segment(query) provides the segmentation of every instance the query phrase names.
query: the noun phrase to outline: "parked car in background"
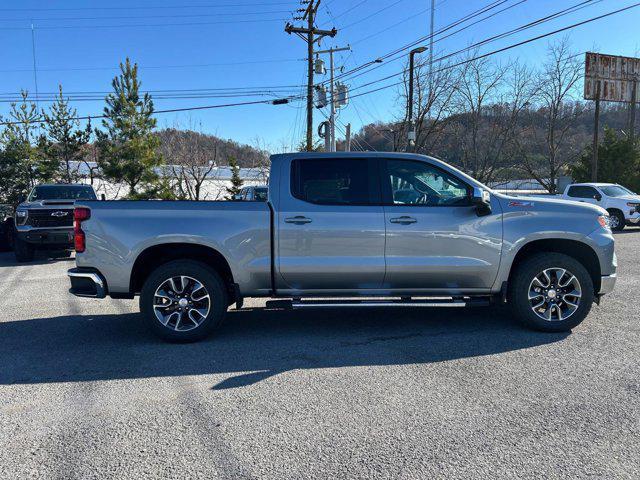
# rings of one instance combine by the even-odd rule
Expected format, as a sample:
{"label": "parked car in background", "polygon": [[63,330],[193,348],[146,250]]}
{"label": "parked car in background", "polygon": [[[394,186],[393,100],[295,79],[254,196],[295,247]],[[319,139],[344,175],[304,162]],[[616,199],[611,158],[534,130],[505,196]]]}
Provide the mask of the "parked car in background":
{"label": "parked car in background", "polygon": [[0,204],[0,251],[7,250],[11,248],[12,243],[13,227],[14,223],[13,220],[13,214],[14,210],[11,205],[4,204]]}
{"label": "parked car in background", "polygon": [[247,186],[242,188],[239,194],[234,196],[234,200],[239,201],[259,201],[266,202],[268,195],[268,186],[264,185],[259,185],[255,186]]}
{"label": "parked car in background", "polygon": [[168,340],[188,341],[202,338],[219,326],[229,305],[242,306],[244,297],[269,297],[280,299],[266,305],[276,308],[413,307],[460,307],[509,302],[517,318],[529,327],[546,331],[566,331],[581,323],[599,297],[612,291],[616,278],[614,242],[604,208],[550,199],[527,200],[497,194],[462,172],[434,158],[411,154],[372,152],[306,153],[272,155],[268,202],[103,202],[79,201],[76,206],[76,268],[70,270],[71,292],[79,296],[129,298],[139,295],[144,319],[155,333]]}
{"label": "parked car in background", "polygon": [[96,194],[92,186],[83,184],[47,184],[34,187],[25,201],[19,204],[15,211],[14,250],[17,262],[31,261],[36,250],[44,249],[53,250],[63,250],[69,252],[73,249],[73,212],[75,200],[97,200]]}
{"label": "parked car in background", "polygon": [[568,200],[578,201],[593,204],[601,207],[607,210],[610,216],[609,220],[611,229],[615,231],[620,231],[624,229],[625,225],[638,225],[640,221],[640,196],[621,185],[608,183],[580,183],[568,185],[562,196]]}

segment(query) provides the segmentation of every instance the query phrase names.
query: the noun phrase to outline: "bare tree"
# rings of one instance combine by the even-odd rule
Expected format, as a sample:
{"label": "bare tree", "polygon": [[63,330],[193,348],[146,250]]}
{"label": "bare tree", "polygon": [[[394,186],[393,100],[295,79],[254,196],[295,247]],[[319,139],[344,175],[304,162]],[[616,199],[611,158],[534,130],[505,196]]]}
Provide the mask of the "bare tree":
{"label": "bare tree", "polygon": [[523,156],[523,168],[526,173],[535,179],[551,193],[556,193],[557,179],[566,170],[567,166],[575,162],[579,156],[582,148],[582,143],[567,135],[576,124],[585,107],[581,102],[577,101],[577,87],[582,74],[582,64],[576,53],[571,51],[567,38],[548,46],[547,59],[541,72],[538,77],[538,98],[539,108],[537,117],[542,117],[542,129],[532,125],[527,138],[523,138],[523,142],[528,143],[527,151],[537,150],[537,154]]}
{"label": "bare tree", "polygon": [[171,129],[166,131],[160,149],[167,163],[164,171],[173,181],[173,188],[176,192],[178,198],[197,200],[217,199],[219,195],[214,192],[206,191],[205,182],[215,182],[218,163],[219,147],[220,140],[213,136],[206,136],[202,133],[192,129],[184,130]]}
{"label": "bare tree", "polygon": [[[444,129],[453,112],[452,98],[457,87],[459,79],[459,72],[448,64],[441,64],[430,74],[426,62],[418,62],[414,68],[414,91],[413,108],[416,131],[415,151],[427,154],[432,153],[441,140]],[[407,148],[407,136],[409,124],[406,106],[403,119],[396,122],[393,129],[393,150]],[[403,85],[399,98],[403,106],[408,105],[408,94],[409,74],[407,65],[405,69]]]}

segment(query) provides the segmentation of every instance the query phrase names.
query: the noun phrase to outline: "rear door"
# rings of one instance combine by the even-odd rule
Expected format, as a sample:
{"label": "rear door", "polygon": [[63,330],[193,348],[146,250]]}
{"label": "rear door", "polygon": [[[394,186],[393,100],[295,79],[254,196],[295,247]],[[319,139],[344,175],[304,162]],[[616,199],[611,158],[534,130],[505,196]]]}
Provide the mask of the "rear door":
{"label": "rear door", "polygon": [[380,201],[379,178],[376,161],[364,157],[326,158],[302,158],[292,160],[289,171],[282,171],[279,208],[277,213],[278,243],[278,269],[287,289],[313,291],[341,290],[360,291],[382,287],[385,270],[384,252],[385,236],[384,214]]}
{"label": "rear door", "polygon": [[392,289],[429,290],[477,289],[482,290],[491,288],[497,275],[502,247],[502,218],[498,202],[493,202],[491,215],[479,216],[471,202],[472,188],[459,178],[426,161],[412,160],[387,159],[381,161],[383,196],[386,226],[386,274],[383,287]]}

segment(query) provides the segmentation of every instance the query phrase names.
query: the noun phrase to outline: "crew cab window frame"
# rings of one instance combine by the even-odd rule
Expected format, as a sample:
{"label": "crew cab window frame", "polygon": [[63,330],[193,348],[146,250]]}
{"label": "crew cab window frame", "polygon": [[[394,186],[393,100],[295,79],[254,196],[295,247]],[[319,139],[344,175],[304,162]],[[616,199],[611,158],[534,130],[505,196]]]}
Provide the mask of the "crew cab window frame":
{"label": "crew cab window frame", "polygon": [[[379,158],[379,166],[382,200],[382,206],[407,207],[436,208],[449,207],[458,207],[467,208],[473,206],[472,200],[473,188],[470,184],[454,174],[436,165],[431,163],[413,159],[397,158]],[[460,182],[466,189],[467,193],[467,202],[458,204],[410,204],[412,203],[402,204],[394,203],[393,192],[391,187],[390,174],[387,167],[388,161],[398,161],[415,163],[424,166],[426,166],[440,173],[454,178]]]}
{"label": "crew cab window frame", "polygon": [[[292,197],[303,202],[315,205],[326,206],[382,206],[382,199],[380,189],[380,178],[379,163],[377,159],[365,157],[315,157],[311,158],[299,158],[291,160],[290,171],[290,193]],[[332,162],[365,162],[366,166],[365,175],[368,189],[367,194],[368,200],[365,202],[350,202],[312,201],[300,193],[301,169],[304,162],[312,163],[323,162],[327,163]]]}
{"label": "crew cab window frame", "polygon": [[[567,196],[573,198],[591,199],[595,199],[600,193],[596,187],[588,185],[573,185],[575,186],[570,186],[567,192]],[[594,192],[589,195],[572,195],[572,189],[577,191],[581,189],[586,190],[590,190]]]}

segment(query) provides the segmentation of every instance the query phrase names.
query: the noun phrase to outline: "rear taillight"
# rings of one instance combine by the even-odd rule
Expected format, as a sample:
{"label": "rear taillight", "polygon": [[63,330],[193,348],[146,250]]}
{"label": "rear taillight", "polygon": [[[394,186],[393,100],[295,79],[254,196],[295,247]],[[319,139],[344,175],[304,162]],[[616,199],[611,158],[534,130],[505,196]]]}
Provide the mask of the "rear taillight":
{"label": "rear taillight", "polygon": [[85,207],[78,207],[74,209],[74,246],[76,252],[81,253],[85,251],[86,245],[86,239],[85,234],[81,227],[82,222],[89,219],[91,215],[90,209]]}

